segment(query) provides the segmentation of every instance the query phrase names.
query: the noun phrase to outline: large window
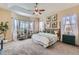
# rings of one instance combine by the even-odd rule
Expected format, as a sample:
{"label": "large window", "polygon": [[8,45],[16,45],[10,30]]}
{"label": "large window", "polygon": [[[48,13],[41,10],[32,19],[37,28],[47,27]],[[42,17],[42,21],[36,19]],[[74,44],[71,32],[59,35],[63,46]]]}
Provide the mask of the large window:
{"label": "large window", "polygon": [[78,34],[75,32],[79,31],[76,29],[78,29],[77,24],[77,16],[76,15],[72,15],[70,16],[66,16],[62,18],[61,25],[61,33],[64,34],[68,34],[73,35],[76,34],[74,35]]}
{"label": "large window", "polygon": [[34,27],[34,21],[32,21],[26,20],[28,21],[24,20],[15,20],[14,23],[14,33],[15,31],[14,36],[16,32],[18,38],[18,36],[22,36],[23,34],[23,36],[27,36],[27,37],[32,34],[29,33],[33,33]]}

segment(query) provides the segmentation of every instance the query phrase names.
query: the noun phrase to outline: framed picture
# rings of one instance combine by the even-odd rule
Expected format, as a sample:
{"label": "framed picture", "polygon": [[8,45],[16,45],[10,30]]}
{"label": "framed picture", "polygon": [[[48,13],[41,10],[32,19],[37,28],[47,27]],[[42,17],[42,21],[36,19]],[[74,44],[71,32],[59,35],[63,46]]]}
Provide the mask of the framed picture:
{"label": "framed picture", "polygon": [[52,28],[56,28],[57,26],[57,22],[53,22],[55,23],[52,23]]}
{"label": "framed picture", "polygon": [[52,17],[51,15],[51,20],[53,21],[57,21],[57,15],[53,15]]}
{"label": "framed picture", "polygon": [[53,15],[52,15],[47,18],[46,24],[46,28],[50,29],[54,29],[57,28],[57,14]]}
{"label": "framed picture", "polygon": [[51,18],[49,16],[46,21],[47,22],[51,22]]}

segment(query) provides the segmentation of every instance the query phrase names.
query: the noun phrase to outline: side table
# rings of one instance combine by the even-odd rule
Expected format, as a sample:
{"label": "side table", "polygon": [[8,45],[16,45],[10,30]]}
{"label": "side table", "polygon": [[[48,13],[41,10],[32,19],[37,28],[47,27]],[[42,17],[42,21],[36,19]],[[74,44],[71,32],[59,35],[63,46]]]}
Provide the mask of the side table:
{"label": "side table", "polygon": [[0,52],[3,48],[3,40],[0,40]]}

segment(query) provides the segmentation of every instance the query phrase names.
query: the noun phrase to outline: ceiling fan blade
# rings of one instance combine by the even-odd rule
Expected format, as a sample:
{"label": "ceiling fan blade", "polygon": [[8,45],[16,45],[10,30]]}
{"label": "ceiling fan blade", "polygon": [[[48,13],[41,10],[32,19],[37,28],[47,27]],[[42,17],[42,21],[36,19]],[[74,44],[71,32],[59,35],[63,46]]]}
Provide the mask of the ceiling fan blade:
{"label": "ceiling fan blade", "polygon": [[45,9],[39,9],[39,11],[45,11]]}

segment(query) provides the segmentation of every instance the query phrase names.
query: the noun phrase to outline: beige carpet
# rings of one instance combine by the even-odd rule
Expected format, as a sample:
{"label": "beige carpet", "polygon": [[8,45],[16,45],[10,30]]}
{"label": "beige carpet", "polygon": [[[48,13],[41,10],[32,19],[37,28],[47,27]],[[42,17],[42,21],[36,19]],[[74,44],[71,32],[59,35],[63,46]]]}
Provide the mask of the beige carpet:
{"label": "beige carpet", "polygon": [[32,42],[32,40],[31,39],[27,39],[27,40],[20,41],[16,41],[15,43],[15,41],[5,44],[4,43],[4,48],[2,52],[1,53],[1,54],[6,55],[73,55],[78,54],[79,56],[79,47],[77,47],[70,45],[59,42],[58,42],[50,47],[49,48],[45,48]]}

